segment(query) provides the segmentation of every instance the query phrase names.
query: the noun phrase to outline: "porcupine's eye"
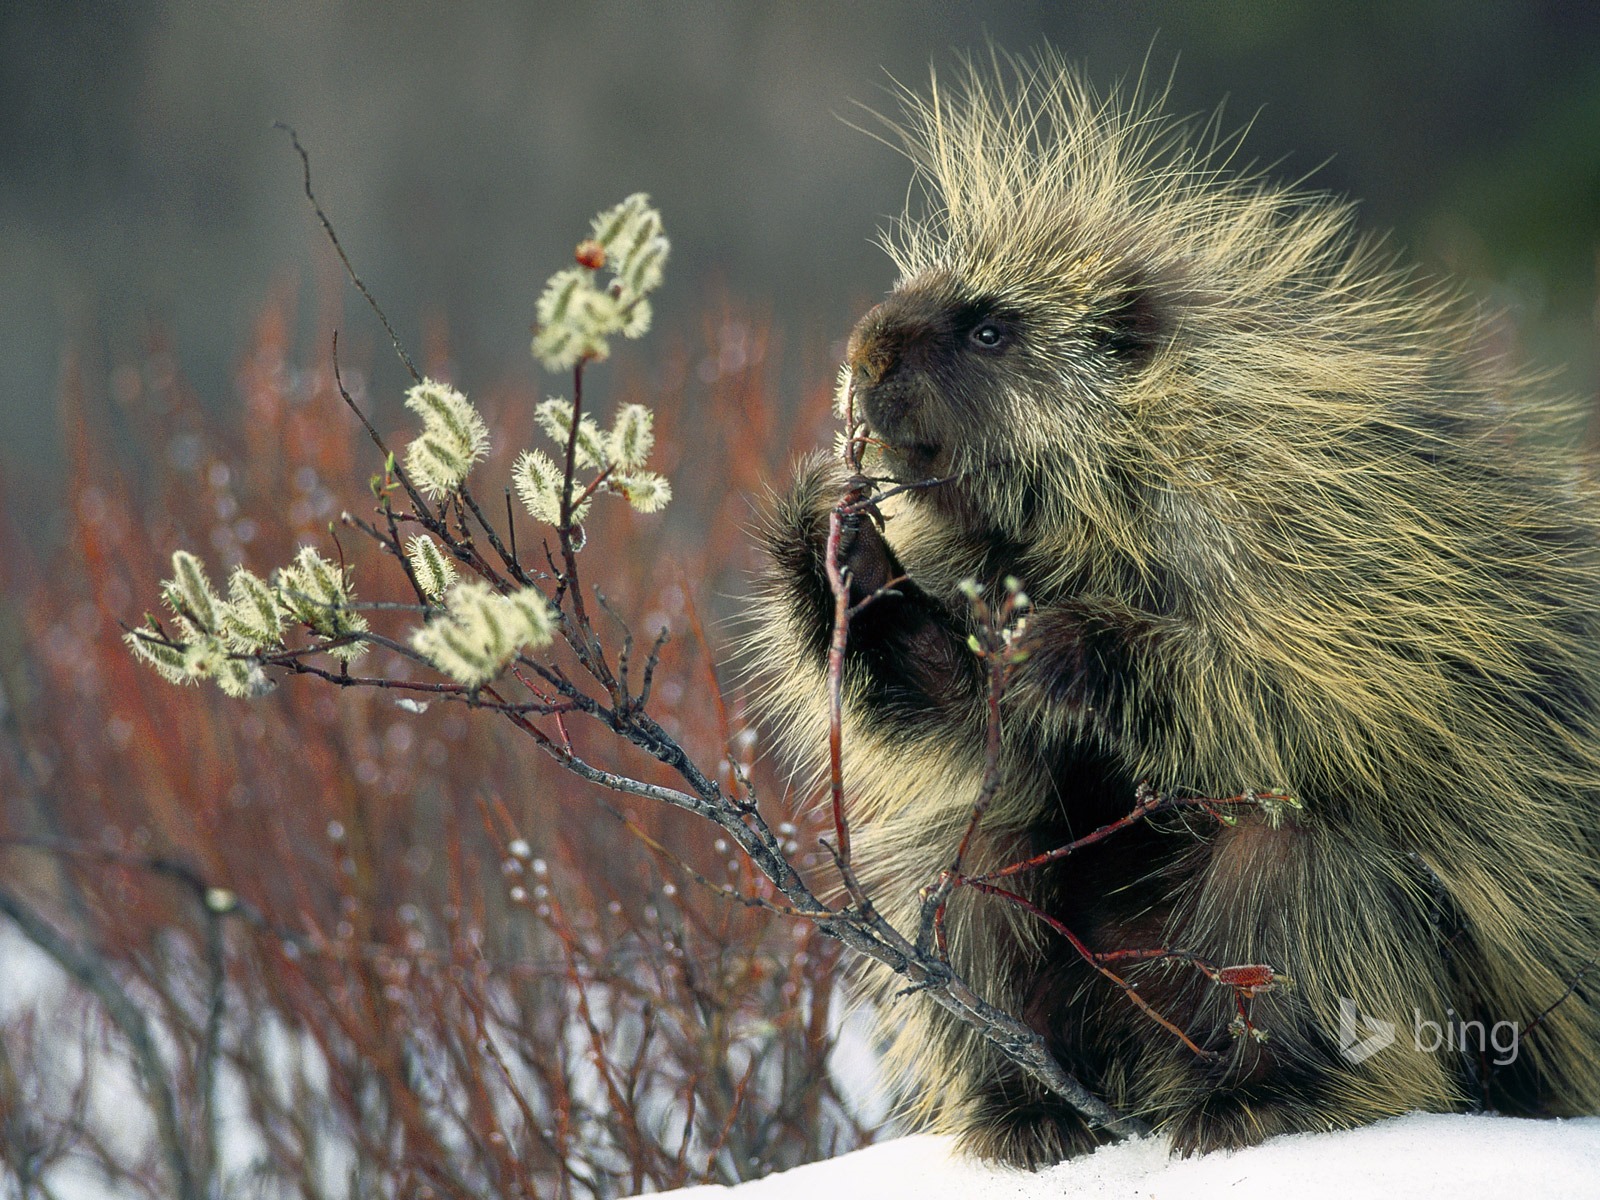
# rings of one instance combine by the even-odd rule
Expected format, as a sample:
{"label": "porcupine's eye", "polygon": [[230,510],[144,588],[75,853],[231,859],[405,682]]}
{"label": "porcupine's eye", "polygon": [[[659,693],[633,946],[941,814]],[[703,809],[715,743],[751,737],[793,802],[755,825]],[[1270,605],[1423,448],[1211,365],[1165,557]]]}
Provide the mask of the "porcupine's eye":
{"label": "porcupine's eye", "polygon": [[985,320],[976,325],[969,333],[969,340],[975,345],[986,350],[995,350],[1003,347],[1008,339],[1007,332],[999,322],[992,320]]}

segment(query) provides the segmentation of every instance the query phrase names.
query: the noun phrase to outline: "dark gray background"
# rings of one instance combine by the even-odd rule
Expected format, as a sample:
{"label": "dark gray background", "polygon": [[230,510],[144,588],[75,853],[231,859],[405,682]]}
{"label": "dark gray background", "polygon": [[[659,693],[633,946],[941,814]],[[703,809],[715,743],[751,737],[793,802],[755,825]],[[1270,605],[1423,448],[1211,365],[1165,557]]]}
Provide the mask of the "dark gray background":
{"label": "dark gray background", "polygon": [[[299,166],[272,120],[293,122],[312,151],[319,193],[358,264],[412,344],[430,313],[449,320],[459,379],[471,387],[535,372],[525,348],[534,298],[591,213],[634,189],[653,193],[676,247],[659,308],[664,335],[695,335],[708,309],[729,298],[771,318],[784,335],[795,380],[827,378],[828,362],[795,362],[801,347],[825,347],[891,279],[887,259],[869,243],[881,219],[901,207],[908,169],[896,155],[845,124],[859,102],[888,109],[888,75],[914,85],[987,37],[1012,50],[1052,41],[1104,85],[1149,63],[1158,77],[1175,67],[1172,108],[1207,113],[1226,97],[1228,126],[1253,121],[1246,154],[1362,200],[1365,223],[1385,229],[1432,269],[1454,270],[1518,314],[1532,356],[1564,368],[1568,390],[1594,394],[1596,249],[1600,244],[1600,5],[1499,0],[1392,3],[958,3],[884,2],[579,4],[172,0],[140,4],[0,2],[0,344],[6,361],[0,470],[46,493],[60,442],[55,401],[66,346],[82,354],[92,388],[156,326],[171,332],[182,368],[210,405],[228,405],[233,362],[271,289],[286,282],[302,291],[302,353],[325,337],[310,301],[327,277],[327,252],[299,193]],[[373,350],[379,391],[400,389],[400,369]],[[371,319],[347,302],[342,324],[374,346]]]}

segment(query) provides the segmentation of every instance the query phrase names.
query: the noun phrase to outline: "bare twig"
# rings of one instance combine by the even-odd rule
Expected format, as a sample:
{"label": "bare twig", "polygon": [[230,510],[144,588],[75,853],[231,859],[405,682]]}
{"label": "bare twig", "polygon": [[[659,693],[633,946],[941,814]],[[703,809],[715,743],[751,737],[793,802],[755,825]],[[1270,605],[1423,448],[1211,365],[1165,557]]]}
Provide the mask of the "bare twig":
{"label": "bare twig", "polygon": [[423,496],[412,484],[399,461],[388,448],[382,437],[348,391],[343,382],[338,356],[337,332],[334,332],[332,344],[332,361],[336,387],[344,403],[356,416],[384,458],[386,469],[392,463],[395,476],[402,486],[425,524],[432,528],[434,520],[431,509]]}
{"label": "bare twig", "polygon": [[273,126],[286,132],[302,162],[304,192],[317,218],[338,255],[349,277],[384,327],[399,358],[415,382],[422,383],[422,378],[402,344],[383,310],[353,267],[330,221],[324,212],[312,189],[308,152],[303,147],[294,128],[283,121],[276,121]]}

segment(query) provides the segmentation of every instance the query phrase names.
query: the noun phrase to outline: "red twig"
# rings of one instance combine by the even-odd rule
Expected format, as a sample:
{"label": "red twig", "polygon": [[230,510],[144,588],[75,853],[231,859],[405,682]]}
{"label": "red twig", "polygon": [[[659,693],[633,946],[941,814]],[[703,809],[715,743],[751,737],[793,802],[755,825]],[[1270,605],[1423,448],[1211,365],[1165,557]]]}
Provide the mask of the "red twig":
{"label": "red twig", "polygon": [[1283,793],[1261,793],[1249,791],[1225,798],[1191,797],[1164,797],[1141,783],[1135,806],[1128,814],[1060,847],[969,879],[973,883],[1001,879],[1039,868],[1099,842],[1143,819],[1161,813],[1186,808],[1199,808],[1212,811],[1228,806],[1254,805],[1262,802],[1293,803],[1293,797]]}
{"label": "red twig", "polygon": [[1152,1020],[1170,1032],[1199,1057],[1216,1058],[1216,1052],[1205,1050],[1195,1043],[1185,1032],[1159,1012],[1139,994],[1136,987],[1104,965],[1100,956],[1093,951],[1065,924],[1044,911],[1021,895],[975,879],[967,879],[965,883],[984,893],[1004,898],[1042,921],[1067,940],[1081,957],[1099,973],[1122,990],[1129,1000]]}
{"label": "red twig", "polygon": [[849,864],[851,851],[848,828],[843,806],[842,725],[844,663],[850,623],[849,587],[846,570],[840,566],[838,559],[843,523],[841,509],[837,505],[830,515],[825,557],[827,577],[835,600],[833,630],[828,659],[830,784],[831,813],[836,837],[836,853],[843,864]]}

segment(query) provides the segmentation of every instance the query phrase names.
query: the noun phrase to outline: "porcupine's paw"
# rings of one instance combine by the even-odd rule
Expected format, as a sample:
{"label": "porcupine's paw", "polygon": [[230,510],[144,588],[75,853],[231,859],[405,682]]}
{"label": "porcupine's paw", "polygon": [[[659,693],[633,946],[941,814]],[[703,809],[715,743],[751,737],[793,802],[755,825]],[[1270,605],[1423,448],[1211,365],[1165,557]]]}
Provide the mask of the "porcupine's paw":
{"label": "porcupine's paw", "polygon": [[839,547],[839,563],[848,574],[852,603],[858,603],[889,585],[903,573],[883,534],[876,511],[867,509],[847,514],[842,518]]}
{"label": "porcupine's paw", "polygon": [[1129,615],[1078,604],[1046,606],[1030,614],[1023,646],[1026,656],[1018,670],[1013,691],[1040,705],[1070,713],[1083,713],[1118,709],[1128,687],[1127,647],[1135,640],[1149,641],[1153,631],[1143,628]]}
{"label": "porcupine's paw", "polygon": [[1091,1151],[1110,1138],[1090,1128],[1081,1116],[1058,1102],[1011,1099],[1000,1089],[984,1098],[957,1140],[962,1151],[985,1162],[1035,1171]]}
{"label": "porcupine's paw", "polygon": [[773,558],[786,573],[797,575],[814,576],[820,573],[827,535],[829,513],[844,489],[846,478],[836,459],[817,453],[802,463],[788,489],[776,497],[763,523],[761,534]]}
{"label": "porcupine's paw", "polygon": [[1360,1122],[1340,1119],[1336,1115],[1306,1101],[1256,1089],[1243,1089],[1236,1091],[1218,1091],[1205,1096],[1159,1125],[1158,1131],[1170,1135],[1173,1155],[1183,1158],[1219,1150],[1234,1150],[1251,1146],[1275,1135],[1349,1126]]}
{"label": "porcupine's paw", "polygon": [[[872,486],[869,480],[851,476],[835,458],[816,454],[803,463],[789,489],[777,499],[762,532],[774,559],[790,574],[808,576],[818,584],[825,584],[827,547],[831,512],[849,494],[869,496]],[[899,567],[882,534],[876,510],[866,504],[842,517],[838,552],[839,564],[850,573],[856,598],[875,592],[899,573]]]}

